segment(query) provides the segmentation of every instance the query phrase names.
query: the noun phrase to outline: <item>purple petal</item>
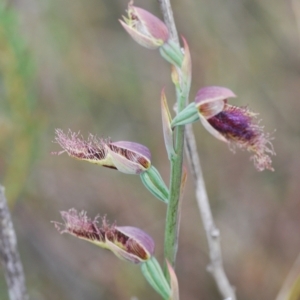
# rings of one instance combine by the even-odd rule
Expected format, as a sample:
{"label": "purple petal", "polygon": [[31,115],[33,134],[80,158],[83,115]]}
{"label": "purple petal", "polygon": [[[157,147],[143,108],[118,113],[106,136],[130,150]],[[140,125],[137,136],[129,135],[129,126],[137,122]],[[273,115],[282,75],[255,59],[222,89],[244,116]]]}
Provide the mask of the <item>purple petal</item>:
{"label": "purple petal", "polygon": [[202,104],[215,101],[226,100],[226,99],[236,97],[236,95],[229,89],[224,87],[214,86],[210,86],[200,89],[197,93],[195,99],[196,106],[198,106]]}
{"label": "purple petal", "polygon": [[162,41],[164,42],[168,40],[169,34],[168,30],[165,24],[158,18],[154,15],[143,9],[138,7],[132,6],[132,12],[137,16],[139,21],[144,24],[152,38],[163,40]]}
{"label": "purple petal", "polygon": [[154,252],[155,244],[152,238],[152,237],[142,230],[138,228],[129,226],[116,226],[115,228],[122,233],[132,239],[133,239],[143,247],[145,251],[146,251],[151,255],[153,255]]}
{"label": "purple petal", "polygon": [[206,120],[207,119],[200,115],[200,120],[202,124],[209,133],[210,133],[216,138],[222,141],[227,143],[228,142],[226,138],[213,127],[213,126]]}
{"label": "purple petal", "polygon": [[126,141],[120,141],[116,142],[113,142],[109,144],[120,148],[134,152],[140,155],[145,157],[147,160],[151,161],[151,153],[149,149],[145,146],[134,142]]}

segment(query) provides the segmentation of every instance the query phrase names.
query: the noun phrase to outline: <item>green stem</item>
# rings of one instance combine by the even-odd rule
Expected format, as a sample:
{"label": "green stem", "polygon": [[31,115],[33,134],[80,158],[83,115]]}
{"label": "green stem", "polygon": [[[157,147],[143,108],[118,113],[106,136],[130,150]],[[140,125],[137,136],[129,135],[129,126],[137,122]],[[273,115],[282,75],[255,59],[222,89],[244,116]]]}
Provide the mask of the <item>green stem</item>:
{"label": "green stem", "polygon": [[[182,173],[183,154],[184,138],[184,126],[176,126],[175,143],[175,151],[176,155],[172,157],[171,162],[171,168],[169,198],[169,202],[167,212],[165,230],[164,253],[165,257],[171,264],[174,268],[175,264],[178,245],[179,224],[180,208],[179,204]],[[188,91],[185,93],[181,93],[177,90],[177,96],[178,112],[182,110],[185,107]],[[169,276],[167,271],[165,267],[165,275]]]}
{"label": "green stem", "polygon": [[[176,126],[175,139],[175,154],[171,160],[171,169],[169,191],[169,202],[167,212],[165,229],[164,252],[164,256],[174,268],[175,265],[178,243],[180,208],[181,186],[184,142],[184,126]],[[178,36],[171,7],[170,0],[157,0],[160,4],[164,16],[164,20],[169,30],[172,41],[179,47]],[[177,103],[177,113],[183,110],[186,105],[190,89],[189,84],[182,79],[183,84],[180,88],[176,87]],[[164,271],[166,278],[169,278],[169,274],[165,265]],[[181,70],[177,69],[179,76],[182,76]]]}

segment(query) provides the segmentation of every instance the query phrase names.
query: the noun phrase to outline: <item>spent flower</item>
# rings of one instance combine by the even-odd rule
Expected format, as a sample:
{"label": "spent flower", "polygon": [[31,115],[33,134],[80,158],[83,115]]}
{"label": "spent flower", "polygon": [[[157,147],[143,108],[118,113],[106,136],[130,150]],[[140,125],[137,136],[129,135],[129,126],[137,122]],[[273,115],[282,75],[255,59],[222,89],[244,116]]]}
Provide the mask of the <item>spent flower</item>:
{"label": "spent flower", "polygon": [[271,142],[272,139],[269,133],[264,133],[264,127],[259,124],[261,120],[257,120],[258,114],[253,112],[247,107],[239,107],[228,104],[228,99],[237,96],[229,89],[224,87],[212,86],[202,88],[198,91],[194,102],[190,104],[173,119],[172,126],[182,125],[194,122],[200,119],[204,127],[213,135],[220,140],[228,143],[231,150],[234,151],[236,147],[254,153],[251,157],[257,170],[262,171],[266,169],[273,171],[272,162],[270,155],[276,155]]}
{"label": "spent flower", "polygon": [[105,217],[102,218],[102,223],[100,226],[98,221],[99,216],[95,217],[94,220],[88,218],[85,211],[78,212],[74,209],[70,209],[69,211],[62,211],[61,214],[64,223],[53,222],[60,233],[68,233],[81,239],[83,239],[93,243],[101,247],[112,251],[119,258],[136,264],[144,262],[150,259],[154,252],[154,241],[150,236],[139,228],[128,226],[123,226],[109,225]]}

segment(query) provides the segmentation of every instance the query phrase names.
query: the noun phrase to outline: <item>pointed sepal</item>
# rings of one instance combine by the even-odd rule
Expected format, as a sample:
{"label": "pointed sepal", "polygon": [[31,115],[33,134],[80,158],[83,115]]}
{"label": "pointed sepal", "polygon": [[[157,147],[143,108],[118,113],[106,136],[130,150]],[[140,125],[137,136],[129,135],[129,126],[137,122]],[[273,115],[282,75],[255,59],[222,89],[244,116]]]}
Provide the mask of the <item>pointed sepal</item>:
{"label": "pointed sepal", "polygon": [[178,71],[180,69],[176,68],[173,64],[171,67],[171,77],[172,81],[176,88],[177,89],[179,90],[180,86],[180,77]]}
{"label": "pointed sepal", "polygon": [[167,267],[169,274],[170,279],[171,293],[169,300],[179,300],[179,287],[177,277],[175,272],[173,268],[169,262],[170,261],[166,260]]}
{"label": "pointed sepal", "polygon": [[163,88],[161,95],[161,104],[162,118],[163,130],[165,146],[168,154],[169,159],[169,161],[174,154],[175,154],[173,142],[173,133],[171,125],[171,120],[172,122],[171,116],[167,102],[167,101],[164,90]]}
{"label": "pointed sepal", "polygon": [[192,68],[191,57],[188,44],[185,38],[183,36],[182,38],[184,46],[184,57],[182,65],[181,70],[187,91],[188,90],[190,89],[192,74]]}

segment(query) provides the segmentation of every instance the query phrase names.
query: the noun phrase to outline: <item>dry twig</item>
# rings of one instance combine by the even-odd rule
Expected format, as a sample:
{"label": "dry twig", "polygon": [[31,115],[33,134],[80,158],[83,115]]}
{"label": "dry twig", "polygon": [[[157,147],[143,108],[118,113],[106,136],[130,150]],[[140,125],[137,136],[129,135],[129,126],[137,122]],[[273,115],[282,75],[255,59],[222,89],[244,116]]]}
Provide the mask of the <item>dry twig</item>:
{"label": "dry twig", "polygon": [[16,236],[12,222],[6,199],[4,193],[4,187],[0,186],[0,261],[5,273],[5,276],[8,287],[8,292],[10,300],[28,300],[28,297],[25,284],[25,279],[22,265],[19,254],[17,248],[17,241]]}

